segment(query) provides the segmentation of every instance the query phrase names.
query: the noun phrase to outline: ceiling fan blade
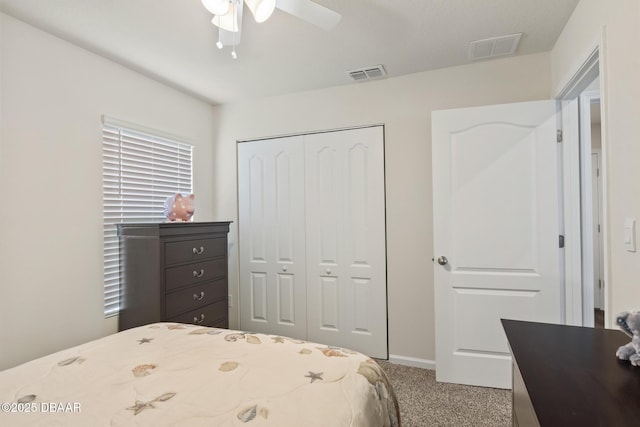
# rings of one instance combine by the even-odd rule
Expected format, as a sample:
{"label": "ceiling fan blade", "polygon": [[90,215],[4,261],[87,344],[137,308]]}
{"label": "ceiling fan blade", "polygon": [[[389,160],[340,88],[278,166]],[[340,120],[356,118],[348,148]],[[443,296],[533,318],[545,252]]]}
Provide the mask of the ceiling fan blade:
{"label": "ceiling fan blade", "polygon": [[276,0],[276,7],[290,14],[328,31],[332,29],[338,24],[342,17],[339,13],[320,5],[310,0]]}

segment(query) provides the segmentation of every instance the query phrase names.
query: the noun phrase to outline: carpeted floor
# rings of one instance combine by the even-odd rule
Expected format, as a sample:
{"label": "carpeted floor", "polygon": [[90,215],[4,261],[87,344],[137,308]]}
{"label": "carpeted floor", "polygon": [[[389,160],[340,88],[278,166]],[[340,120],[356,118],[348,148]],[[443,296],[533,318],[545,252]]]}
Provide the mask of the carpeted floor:
{"label": "carpeted floor", "polygon": [[406,427],[449,426],[472,426],[476,427],[483,426],[492,427],[511,426],[511,391],[443,383],[435,383],[435,371],[393,364],[383,360],[377,360],[389,377],[399,402],[402,426]]}

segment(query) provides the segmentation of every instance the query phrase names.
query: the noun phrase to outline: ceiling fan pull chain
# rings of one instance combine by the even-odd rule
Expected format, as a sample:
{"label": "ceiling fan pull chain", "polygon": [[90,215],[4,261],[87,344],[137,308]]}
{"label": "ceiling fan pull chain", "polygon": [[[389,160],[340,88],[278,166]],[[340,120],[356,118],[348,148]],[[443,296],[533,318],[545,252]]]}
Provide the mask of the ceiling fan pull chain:
{"label": "ceiling fan pull chain", "polygon": [[242,7],[243,5],[242,0],[234,0],[236,3],[236,7],[233,8],[233,14],[234,12],[233,20],[234,24],[233,38],[233,42],[231,55],[233,59],[237,59],[237,54],[235,49],[236,47],[236,34],[238,30],[238,7]]}

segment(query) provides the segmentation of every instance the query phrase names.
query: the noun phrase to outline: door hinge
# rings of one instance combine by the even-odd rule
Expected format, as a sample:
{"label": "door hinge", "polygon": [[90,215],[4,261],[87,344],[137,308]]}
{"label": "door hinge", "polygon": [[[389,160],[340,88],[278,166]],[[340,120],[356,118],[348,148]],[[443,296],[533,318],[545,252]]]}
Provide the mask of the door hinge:
{"label": "door hinge", "polygon": [[600,225],[599,223],[597,227],[598,233],[600,233]]}
{"label": "door hinge", "polygon": [[597,177],[599,177],[599,174],[600,172],[598,167],[596,171],[597,171]]}
{"label": "door hinge", "polygon": [[600,278],[598,281],[599,288],[602,288],[602,282]]}
{"label": "door hinge", "polygon": [[565,247],[564,236],[565,235],[559,235],[559,248],[563,248]]}
{"label": "door hinge", "polygon": [[558,130],[557,131],[557,142],[559,143],[563,142],[563,133],[561,129],[560,129]]}

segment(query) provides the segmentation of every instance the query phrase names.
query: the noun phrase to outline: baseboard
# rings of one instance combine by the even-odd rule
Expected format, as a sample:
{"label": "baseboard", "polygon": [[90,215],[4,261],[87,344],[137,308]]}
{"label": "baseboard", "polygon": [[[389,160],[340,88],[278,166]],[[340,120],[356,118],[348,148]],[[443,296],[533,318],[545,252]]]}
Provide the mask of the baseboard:
{"label": "baseboard", "polygon": [[434,360],[430,360],[390,354],[389,355],[389,362],[392,363],[411,367],[415,367],[432,370],[436,370],[436,363]]}

